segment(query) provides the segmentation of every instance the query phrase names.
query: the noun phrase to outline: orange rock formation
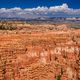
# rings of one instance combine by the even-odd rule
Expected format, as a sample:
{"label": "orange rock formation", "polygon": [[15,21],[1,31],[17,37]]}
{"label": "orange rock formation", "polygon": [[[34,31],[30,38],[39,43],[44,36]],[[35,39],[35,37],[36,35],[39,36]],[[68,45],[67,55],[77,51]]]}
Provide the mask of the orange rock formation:
{"label": "orange rock formation", "polygon": [[0,34],[0,80],[79,80],[80,78],[80,60],[80,31],[74,30],[70,30],[66,31],[60,31],[38,32],[26,33],[22,34],[24,33],[9,34],[5,33],[6,34]]}

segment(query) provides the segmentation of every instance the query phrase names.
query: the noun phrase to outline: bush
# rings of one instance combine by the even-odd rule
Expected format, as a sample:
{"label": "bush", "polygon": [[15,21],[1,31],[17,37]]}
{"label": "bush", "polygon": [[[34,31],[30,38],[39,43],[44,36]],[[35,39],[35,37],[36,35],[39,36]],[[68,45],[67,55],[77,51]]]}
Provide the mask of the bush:
{"label": "bush", "polygon": [[56,75],[56,80],[61,80],[61,76],[59,74],[57,77]]}
{"label": "bush", "polygon": [[9,25],[4,26],[6,25],[0,25],[0,30],[16,30],[17,28],[17,27]]}

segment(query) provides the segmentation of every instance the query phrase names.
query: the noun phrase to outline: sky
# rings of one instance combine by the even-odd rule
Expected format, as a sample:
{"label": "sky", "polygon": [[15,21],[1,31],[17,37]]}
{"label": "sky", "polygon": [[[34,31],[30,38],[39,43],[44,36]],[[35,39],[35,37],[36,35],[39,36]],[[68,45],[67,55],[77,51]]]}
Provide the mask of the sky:
{"label": "sky", "polygon": [[46,17],[80,17],[80,0],[0,0],[0,17],[13,18],[17,17],[18,18],[24,18],[26,19],[31,18]]}
{"label": "sky", "polygon": [[67,5],[71,8],[77,9],[80,8],[80,0],[0,0],[0,8],[11,8],[16,7],[27,8],[31,8],[39,6],[47,6],[48,7],[53,6],[60,5],[64,3],[69,4]]}

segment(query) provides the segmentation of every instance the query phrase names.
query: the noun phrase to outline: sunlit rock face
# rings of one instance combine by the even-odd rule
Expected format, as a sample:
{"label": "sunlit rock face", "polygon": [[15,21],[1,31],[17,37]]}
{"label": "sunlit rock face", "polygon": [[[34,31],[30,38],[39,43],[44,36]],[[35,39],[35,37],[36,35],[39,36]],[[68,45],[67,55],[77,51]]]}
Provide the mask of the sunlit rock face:
{"label": "sunlit rock face", "polygon": [[[80,50],[79,37],[73,40],[73,37],[78,35],[76,34],[72,36],[70,36],[70,32],[60,32],[60,34],[56,32],[51,32],[47,33],[43,33],[25,34],[3,34],[3,36],[2,37],[0,33],[0,80],[79,80],[79,67],[80,63],[79,58]],[[80,35],[79,31],[78,34],[79,35]],[[64,35],[59,35],[62,34]]]}

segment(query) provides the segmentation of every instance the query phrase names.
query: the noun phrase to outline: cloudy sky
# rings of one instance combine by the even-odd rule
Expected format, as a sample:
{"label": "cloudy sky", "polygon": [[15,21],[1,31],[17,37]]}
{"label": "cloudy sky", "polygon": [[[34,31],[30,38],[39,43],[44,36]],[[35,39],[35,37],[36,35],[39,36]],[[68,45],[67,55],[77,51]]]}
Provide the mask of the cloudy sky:
{"label": "cloudy sky", "polygon": [[33,18],[46,16],[50,17],[48,16],[53,17],[80,17],[80,0],[0,0],[0,17],[15,18],[13,17],[22,18],[27,18],[25,19],[29,18]]}

